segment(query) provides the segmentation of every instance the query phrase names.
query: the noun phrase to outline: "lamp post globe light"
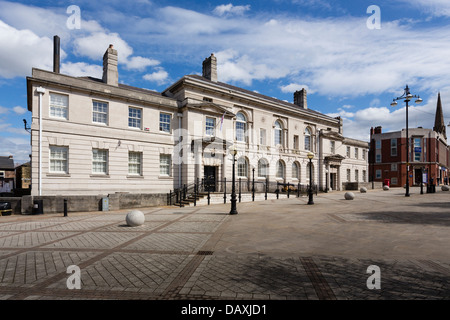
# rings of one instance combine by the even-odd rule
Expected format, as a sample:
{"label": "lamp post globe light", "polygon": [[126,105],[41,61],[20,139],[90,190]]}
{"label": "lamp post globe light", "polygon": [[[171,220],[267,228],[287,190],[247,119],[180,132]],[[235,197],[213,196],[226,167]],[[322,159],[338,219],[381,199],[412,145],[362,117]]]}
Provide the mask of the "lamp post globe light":
{"label": "lamp post globe light", "polygon": [[236,206],[237,198],[236,200],[235,180],[235,164],[236,160],[237,150],[236,146],[232,145],[229,149],[230,154],[233,156],[232,175],[232,185],[231,202],[231,206],[230,215],[233,215],[238,214]]}
{"label": "lamp post globe light", "polygon": [[313,205],[314,203],[313,198],[312,181],[313,181],[312,176],[312,159],[314,158],[314,154],[311,152],[310,151],[307,155],[307,156],[309,160],[309,188],[308,192],[309,196],[308,205]]}
{"label": "lamp post globe light", "polygon": [[399,100],[404,100],[406,103],[406,166],[407,164],[406,171],[406,189],[405,196],[408,197],[410,196],[409,189],[409,172],[410,160],[409,144],[408,121],[408,113],[409,101],[414,98],[416,98],[415,103],[419,104],[424,101],[419,97],[419,96],[411,94],[408,86],[407,84],[404,90],[404,94],[402,96],[395,98],[391,104],[392,107],[396,107],[398,103],[396,102]]}

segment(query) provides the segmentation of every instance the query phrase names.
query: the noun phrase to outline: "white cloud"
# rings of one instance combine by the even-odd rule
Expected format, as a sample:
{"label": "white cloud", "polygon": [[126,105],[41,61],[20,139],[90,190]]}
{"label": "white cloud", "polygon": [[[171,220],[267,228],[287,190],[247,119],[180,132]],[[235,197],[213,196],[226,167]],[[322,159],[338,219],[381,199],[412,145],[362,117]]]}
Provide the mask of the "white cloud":
{"label": "white cloud", "polygon": [[9,112],[8,108],[0,106],[0,114],[5,114]]}
{"label": "white cloud", "polygon": [[169,76],[167,72],[161,68],[159,70],[150,74],[147,74],[143,76],[143,79],[148,81],[155,82],[159,84],[163,84],[167,81],[168,77]]}
{"label": "white cloud", "polygon": [[61,66],[61,73],[71,76],[78,77],[83,77],[90,76],[92,77],[101,79],[103,75],[103,68],[99,65],[93,65],[82,62],[73,63],[71,62],[66,62],[68,63],[63,63]]}
{"label": "white cloud", "polygon": [[[29,30],[18,30],[0,21],[0,77],[7,78],[13,78],[19,76],[26,76],[30,74],[32,67],[44,69],[52,69],[53,61],[53,41],[48,38],[39,36]],[[65,53],[62,49],[61,56],[65,56]]]}
{"label": "white cloud", "polygon": [[156,66],[160,64],[160,62],[156,60],[152,59],[144,58],[139,56],[135,56],[130,59],[129,60],[126,64],[126,68],[129,69],[133,69],[141,71],[145,70],[147,67],[152,66]]}
{"label": "white cloud", "polygon": [[15,106],[14,108],[13,106],[13,110],[16,114],[21,115],[26,113],[27,111],[27,109],[23,107],[19,106]]}
{"label": "white cloud", "polygon": [[307,85],[303,84],[292,83],[290,84],[285,86],[281,86],[280,88],[283,93],[294,93],[295,91],[299,91],[303,89],[303,88],[308,92],[306,93],[313,94],[314,92],[314,91],[310,89]]}
{"label": "white cloud", "polygon": [[397,1],[405,3],[410,6],[414,6],[426,11],[427,12],[432,14],[432,15],[440,17],[441,16],[450,16],[450,2],[447,0],[397,0]]}
{"label": "white cloud", "polygon": [[213,13],[219,16],[230,15],[241,15],[245,13],[246,11],[250,10],[251,6],[250,5],[240,6],[234,6],[234,5],[230,3],[231,4],[217,6],[213,11]]}

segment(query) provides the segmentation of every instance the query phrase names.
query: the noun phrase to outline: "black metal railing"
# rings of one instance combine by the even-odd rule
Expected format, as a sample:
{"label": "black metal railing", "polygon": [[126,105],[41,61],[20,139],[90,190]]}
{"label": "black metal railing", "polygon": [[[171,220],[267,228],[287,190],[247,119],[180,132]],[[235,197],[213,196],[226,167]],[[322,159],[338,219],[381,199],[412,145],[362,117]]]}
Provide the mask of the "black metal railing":
{"label": "black metal railing", "polygon": [[[211,202],[211,194],[223,194],[223,203],[227,204],[227,199],[231,195],[232,185],[231,179],[224,178],[223,180],[215,179],[197,179],[195,182],[170,191],[167,195],[167,204],[182,207],[184,204],[193,203],[195,207],[197,202],[201,197],[206,197],[208,206]],[[256,194],[264,194],[264,199],[267,200],[270,193],[275,193],[278,199],[280,194],[286,194],[288,198],[292,195],[298,197],[302,195],[307,195],[309,191],[309,185],[289,183],[283,183],[275,181],[264,180],[246,179],[239,178],[235,180],[235,189],[238,202],[241,202],[243,194],[251,194],[253,202]],[[318,194],[318,187],[315,183],[313,186],[313,193]]]}

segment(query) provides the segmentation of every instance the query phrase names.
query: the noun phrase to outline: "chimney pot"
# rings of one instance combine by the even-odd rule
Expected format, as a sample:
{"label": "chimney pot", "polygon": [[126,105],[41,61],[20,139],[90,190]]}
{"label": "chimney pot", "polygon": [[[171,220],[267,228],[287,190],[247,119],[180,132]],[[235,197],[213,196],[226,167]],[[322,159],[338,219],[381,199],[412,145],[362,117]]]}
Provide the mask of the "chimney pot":
{"label": "chimney pot", "polygon": [[203,77],[204,77],[211,81],[216,82],[218,81],[217,70],[217,59],[214,55],[213,52],[210,57],[206,58],[203,62]]}
{"label": "chimney pot", "polygon": [[303,89],[294,93],[294,104],[304,109],[307,109],[307,93],[306,89],[303,88]]}
{"label": "chimney pot", "polygon": [[117,50],[114,49],[112,44],[110,44],[103,57],[103,77],[102,79],[104,83],[115,86],[118,86],[118,55]]}

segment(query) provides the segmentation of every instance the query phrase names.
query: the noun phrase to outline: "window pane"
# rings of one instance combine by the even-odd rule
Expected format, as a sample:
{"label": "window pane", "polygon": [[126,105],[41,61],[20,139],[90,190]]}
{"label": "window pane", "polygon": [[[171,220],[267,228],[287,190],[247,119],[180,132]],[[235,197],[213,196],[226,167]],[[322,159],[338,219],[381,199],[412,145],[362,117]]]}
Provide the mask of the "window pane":
{"label": "window pane", "polygon": [[171,158],[171,156],[169,155],[165,155],[161,154],[160,157],[160,175],[169,176],[170,176]]}
{"label": "window pane", "polygon": [[170,132],[170,124],[171,118],[170,114],[166,114],[162,113],[160,115],[160,131],[166,132]]}
{"label": "window pane", "polygon": [[50,150],[50,172],[62,173],[66,173],[68,172],[67,168],[68,154],[68,148],[64,147],[52,147],[51,145]]}
{"label": "window pane", "polygon": [[260,159],[258,162],[258,177],[262,177],[266,178],[268,175],[268,167],[269,169],[268,162],[264,159]]}
{"label": "window pane", "polygon": [[67,118],[68,96],[64,95],[56,94],[50,94],[50,116],[53,117],[62,118],[67,119]]}
{"label": "window pane", "polygon": [[128,165],[129,169],[129,174],[136,175],[141,175],[141,160],[142,154],[138,152],[129,152],[129,161]]}
{"label": "window pane", "polygon": [[277,178],[284,178],[284,164],[280,161],[278,161],[277,164]]}
{"label": "window pane", "polygon": [[207,116],[206,120],[206,124],[205,131],[206,135],[212,136],[214,135],[215,125],[215,119],[213,118],[208,118]]}
{"label": "window pane", "polygon": [[237,175],[240,177],[247,177],[248,175],[248,164],[246,159],[242,157],[238,159],[237,164]]}
{"label": "window pane", "polygon": [[141,128],[141,122],[142,116],[141,109],[133,108],[130,107],[129,110],[129,124],[128,122],[129,127],[137,128]]}
{"label": "window pane", "polygon": [[98,102],[94,101],[93,104],[93,122],[107,124],[108,104],[106,103]]}
{"label": "window pane", "polygon": [[93,149],[93,173],[106,174],[107,174],[107,170],[108,152],[107,150]]}

